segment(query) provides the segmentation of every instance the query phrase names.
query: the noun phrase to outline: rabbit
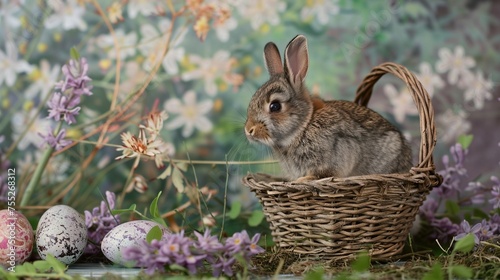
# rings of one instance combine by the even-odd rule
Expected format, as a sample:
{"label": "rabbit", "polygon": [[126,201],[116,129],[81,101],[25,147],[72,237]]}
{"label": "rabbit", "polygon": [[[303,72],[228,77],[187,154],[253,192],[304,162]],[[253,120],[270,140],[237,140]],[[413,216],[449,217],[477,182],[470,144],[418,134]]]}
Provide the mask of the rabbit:
{"label": "rabbit", "polygon": [[406,139],[398,129],[376,112],[366,107],[347,101],[336,100],[326,101],[310,94],[304,83],[308,67],[308,50],[306,37],[298,35],[288,43],[285,52],[283,65],[277,46],[272,42],[266,44],[264,50],[264,58],[270,77],[254,94],[249,103],[244,129],[247,140],[269,146],[278,159],[287,179],[302,181],[314,180],[327,177],[341,178],[352,176],[375,174],[408,173],[412,165],[412,151]]}

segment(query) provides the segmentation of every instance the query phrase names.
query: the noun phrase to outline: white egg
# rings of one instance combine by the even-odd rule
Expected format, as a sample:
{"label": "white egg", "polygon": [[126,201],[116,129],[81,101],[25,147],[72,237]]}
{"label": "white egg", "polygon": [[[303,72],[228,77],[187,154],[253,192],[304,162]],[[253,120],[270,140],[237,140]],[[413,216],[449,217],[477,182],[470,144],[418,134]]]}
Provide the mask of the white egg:
{"label": "white egg", "polygon": [[48,209],[42,216],[39,221],[36,233],[36,244],[39,255],[44,260],[48,254],[53,255],[58,260],[66,264],[71,264],[77,261],[83,253],[87,243],[87,228],[83,216],[74,209],[65,205],[57,205]]}
{"label": "white egg", "polygon": [[136,220],[124,223],[117,226],[107,233],[101,243],[101,249],[104,255],[111,261],[116,264],[127,266],[134,266],[134,262],[124,260],[122,254],[122,249],[133,246],[138,246],[140,240],[146,240],[147,233],[155,226],[159,226],[163,235],[165,235],[171,232],[163,226],[151,221],[143,220]]}

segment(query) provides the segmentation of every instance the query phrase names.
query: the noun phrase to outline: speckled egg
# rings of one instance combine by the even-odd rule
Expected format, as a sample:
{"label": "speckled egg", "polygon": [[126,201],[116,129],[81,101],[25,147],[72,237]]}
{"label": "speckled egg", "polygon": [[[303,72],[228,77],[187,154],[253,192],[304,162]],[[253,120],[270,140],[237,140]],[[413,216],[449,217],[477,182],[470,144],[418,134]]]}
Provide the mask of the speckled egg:
{"label": "speckled egg", "polygon": [[48,209],[41,217],[36,232],[36,244],[39,254],[42,259],[46,258],[47,254],[50,254],[60,261],[66,264],[71,264],[77,261],[83,253],[87,243],[87,228],[83,216],[74,209],[65,205],[57,205]]}
{"label": "speckled egg", "polygon": [[137,220],[124,223],[117,226],[107,233],[101,243],[101,249],[104,255],[111,261],[116,264],[127,266],[134,266],[134,262],[126,261],[123,258],[121,250],[131,246],[137,246],[140,240],[146,240],[146,235],[154,226],[158,225],[162,231],[162,234],[165,235],[169,233],[169,230],[163,226],[151,221],[141,220]]}
{"label": "speckled egg", "polygon": [[17,264],[23,263],[30,255],[33,248],[34,238],[33,229],[26,217],[13,209],[5,209],[0,211],[0,264],[6,268],[13,267]]}

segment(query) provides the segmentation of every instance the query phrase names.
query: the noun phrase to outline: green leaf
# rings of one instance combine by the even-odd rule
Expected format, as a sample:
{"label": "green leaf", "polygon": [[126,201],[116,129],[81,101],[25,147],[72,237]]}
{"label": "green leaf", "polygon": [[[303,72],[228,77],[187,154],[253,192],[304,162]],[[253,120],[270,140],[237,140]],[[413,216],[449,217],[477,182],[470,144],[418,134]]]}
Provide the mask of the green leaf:
{"label": "green leaf", "polygon": [[160,217],[160,213],[158,207],[158,202],[160,195],[161,197],[162,191],[160,191],[157,196],[153,200],[150,205],[150,213],[153,218],[157,218]]}
{"label": "green leaf", "polygon": [[478,208],[473,208],[473,217],[476,218],[481,219],[479,220],[486,219],[488,220],[490,217],[490,215],[489,215],[480,209]]}
{"label": "green leaf", "polygon": [[184,184],[182,174],[180,170],[176,168],[175,168],[172,173],[172,181],[175,187],[179,193],[183,193],[184,191]]}
{"label": "green leaf", "polygon": [[457,140],[457,142],[461,145],[464,150],[468,148],[472,142],[473,140],[473,135],[469,135],[465,134],[466,135],[460,135]]}
{"label": "green leaf", "polygon": [[450,267],[451,271],[452,274],[460,278],[471,279],[473,275],[473,271],[471,268],[461,265],[454,265]]}
{"label": "green leaf", "polygon": [[451,215],[454,216],[458,214],[460,210],[460,208],[457,202],[456,201],[448,200],[447,200],[445,204],[446,212]]}
{"label": "green leaf", "polygon": [[430,271],[429,271],[423,276],[422,280],[439,280],[444,279],[444,277],[441,265],[439,263],[435,263],[432,267]]}
{"label": "green leaf", "polygon": [[136,210],[136,204],[132,204],[128,209],[117,209],[111,210],[111,214],[114,215],[125,213],[132,212]]}
{"label": "green leaf", "polygon": [[47,254],[46,259],[46,260],[52,267],[56,273],[63,274],[66,269],[66,265],[58,260],[50,254]]}
{"label": "green leaf", "polygon": [[36,260],[38,261],[34,261],[33,264],[38,271],[39,272],[43,273],[50,272],[50,271],[52,268],[51,264],[49,262],[42,260]]}
{"label": "green leaf", "polygon": [[314,269],[313,269],[306,274],[304,278],[304,280],[322,280],[324,275],[324,269],[323,267],[319,267]]}
{"label": "green leaf", "polygon": [[404,9],[409,16],[413,18],[417,18],[422,15],[423,16],[425,16],[427,14],[429,14],[429,12],[422,4],[414,2],[408,2],[404,7]]}
{"label": "green leaf", "polygon": [[264,218],[264,214],[262,210],[257,210],[253,211],[249,219],[248,220],[248,224],[253,227],[255,227],[261,224],[261,223]]}
{"label": "green leaf", "polygon": [[151,241],[154,240],[161,240],[162,236],[162,232],[159,226],[157,225],[150,229],[146,236],[146,241],[149,243],[153,242]]}
{"label": "green leaf", "polygon": [[34,265],[32,263],[26,262],[21,265],[16,267],[16,273],[23,274],[34,274],[36,273],[36,269]]}
{"label": "green leaf", "polygon": [[79,60],[80,59],[80,55],[76,48],[74,47],[73,46],[70,50],[70,57],[75,60]]}
{"label": "green leaf", "polygon": [[351,265],[353,270],[359,272],[364,272],[369,270],[371,261],[370,262],[370,257],[367,252],[361,252],[356,259]]}
{"label": "green leaf", "polygon": [[461,239],[456,242],[454,248],[453,247],[453,252],[462,252],[466,253],[471,251],[474,248],[475,242],[473,234],[470,233],[465,236],[465,237]]}
{"label": "green leaf", "polygon": [[235,201],[231,206],[231,208],[228,214],[229,218],[232,219],[236,219],[239,215],[241,212],[241,210],[242,206],[240,201]]}

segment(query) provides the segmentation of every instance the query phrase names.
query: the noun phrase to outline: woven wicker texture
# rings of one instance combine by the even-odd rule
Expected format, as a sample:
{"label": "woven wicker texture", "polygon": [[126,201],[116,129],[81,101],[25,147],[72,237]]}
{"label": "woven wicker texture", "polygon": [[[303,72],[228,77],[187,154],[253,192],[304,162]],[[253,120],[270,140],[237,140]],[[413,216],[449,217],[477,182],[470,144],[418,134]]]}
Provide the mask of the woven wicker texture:
{"label": "woven wicker texture", "polygon": [[420,118],[421,140],[419,154],[419,163],[406,174],[381,174],[340,178],[324,178],[319,180],[302,182],[290,182],[264,174],[249,174],[242,180],[256,195],[260,201],[272,232],[273,239],[282,250],[299,254],[309,257],[336,260],[354,258],[359,251],[368,251],[373,259],[387,259],[401,252],[418,210],[432,188],[439,185],[442,179],[435,171],[432,154],[436,141],[436,133],[434,121],[434,113],[429,96],[414,74],[401,65],[390,63],[384,63],[372,69],[358,88],[355,100],[360,105],[367,106],[375,84],[386,72],[394,75],[405,82],[411,93],[418,109]]}

